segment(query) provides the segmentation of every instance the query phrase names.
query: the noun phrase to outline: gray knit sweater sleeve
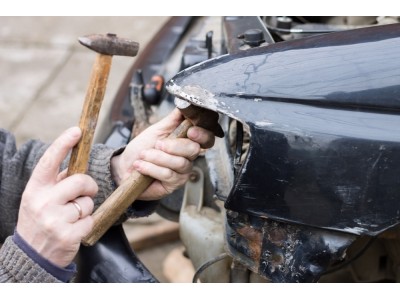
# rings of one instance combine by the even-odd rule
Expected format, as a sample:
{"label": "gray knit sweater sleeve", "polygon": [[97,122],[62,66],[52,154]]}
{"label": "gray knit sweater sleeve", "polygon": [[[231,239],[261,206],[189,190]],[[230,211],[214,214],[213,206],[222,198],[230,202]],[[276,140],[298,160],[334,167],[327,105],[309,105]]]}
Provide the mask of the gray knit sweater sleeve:
{"label": "gray knit sweater sleeve", "polygon": [[60,282],[59,280],[48,273],[31,259],[14,243],[11,236],[9,236],[0,250],[0,282],[15,283],[53,283]]}
{"label": "gray knit sweater sleeve", "polygon": [[[0,243],[4,242],[6,237],[13,234],[17,219],[22,194],[34,168],[40,158],[48,147],[48,145],[36,140],[28,141],[17,150],[13,135],[4,130],[0,129]],[[88,174],[93,177],[99,186],[99,190],[94,200],[96,208],[112,193],[115,187],[110,170],[110,162],[115,150],[103,145],[99,144],[93,146],[90,156]],[[60,168],[64,170],[67,166],[68,157]]]}
{"label": "gray knit sweater sleeve", "polygon": [[[5,130],[0,129],[0,244],[5,243],[0,250],[0,282],[6,281],[15,282],[54,282],[55,278],[42,269],[14,244],[11,238],[6,238],[13,234],[17,221],[18,212],[23,191],[36,164],[49,145],[47,145],[39,141],[30,141],[24,144],[17,151],[14,136]],[[96,181],[99,187],[99,191],[94,200],[96,208],[111,194],[115,187],[110,172],[110,160],[115,151],[103,145],[95,145],[91,151],[88,174],[92,176]],[[65,162],[61,169],[65,168],[67,164]]]}

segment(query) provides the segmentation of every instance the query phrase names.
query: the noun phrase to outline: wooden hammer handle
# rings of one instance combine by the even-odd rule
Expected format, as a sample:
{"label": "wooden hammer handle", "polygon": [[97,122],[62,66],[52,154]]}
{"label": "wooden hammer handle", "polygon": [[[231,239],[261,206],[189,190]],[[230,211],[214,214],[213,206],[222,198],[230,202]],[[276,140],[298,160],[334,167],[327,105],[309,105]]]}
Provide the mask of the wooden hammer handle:
{"label": "wooden hammer handle", "polygon": [[97,54],[92,70],[90,81],[88,86],[80,119],[79,126],[82,131],[82,136],[77,145],[73,148],[70,159],[67,174],[69,176],[78,173],[86,173],[87,169],[91,146],[100,110],[104,96],[109,73],[110,71],[112,57],[111,55]]}
{"label": "wooden hammer handle", "polygon": [[[119,218],[137,198],[141,194],[145,191],[154,180],[153,178],[143,175],[136,171],[133,171],[129,177],[123,181],[119,187],[115,190],[93,214],[92,216],[94,220],[94,226],[92,230],[82,241],[83,244],[87,246],[93,246],[103,235]],[[169,136],[169,138],[184,138],[192,124],[189,120],[184,120]]]}

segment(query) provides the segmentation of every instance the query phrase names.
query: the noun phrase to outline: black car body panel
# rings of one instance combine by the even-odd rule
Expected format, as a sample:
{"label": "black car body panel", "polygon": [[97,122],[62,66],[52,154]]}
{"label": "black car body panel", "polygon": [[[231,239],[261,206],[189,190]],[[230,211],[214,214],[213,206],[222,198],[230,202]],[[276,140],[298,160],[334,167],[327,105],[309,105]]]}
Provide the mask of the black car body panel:
{"label": "black car body panel", "polygon": [[225,204],[227,209],[276,220],[357,234],[375,235],[400,223],[400,177],[398,173],[400,166],[400,54],[400,24],[393,24],[319,35],[307,38],[273,44],[218,57],[196,65],[181,72],[168,82],[167,89],[173,94],[197,105],[217,111],[241,122],[250,136],[250,148]]}

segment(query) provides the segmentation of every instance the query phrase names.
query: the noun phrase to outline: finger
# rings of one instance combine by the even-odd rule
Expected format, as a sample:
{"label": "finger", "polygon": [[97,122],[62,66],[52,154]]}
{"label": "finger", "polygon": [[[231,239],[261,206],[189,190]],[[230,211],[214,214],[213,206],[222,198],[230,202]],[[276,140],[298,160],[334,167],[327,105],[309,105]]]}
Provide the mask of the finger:
{"label": "finger", "polygon": [[199,154],[201,149],[199,144],[189,139],[185,138],[171,138],[167,139],[164,139],[156,141],[155,148],[175,156],[182,156],[192,161],[197,158]]}
{"label": "finger", "polygon": [[212,132],[200,127],[196,126],[192,126],[188,131],[187,133],[187,137],[193,141],[199,143],[202,148],[205,149],[211,148],[214,145],[215,141],[215,136]]}
{"label": "finger", "polygon": [[141,133],[141,136],[149,136],[166,137],[174,131],[184,119],[184,118],[179,109],[175,108],[175,109],[171,111],[168,115],[156,123],[151,126]]}
{"label": "finger", "polygon": [[77,127],[72,127],[60,135],[49,147],[45,152],[39,161],[32,174],[31,180],[40,184],[45,184],[52,183],[56,181],[60,166],[62,162],[65,158],[74,145],[78,142],[81,136],[81,130]]}
{"label": "finger", "polygon": [[168,168],[166,168],[141,160],[136,160],[133,165],[136,170],[142,174],[147,175],[157,180],[170,184],[174,186],[179,186],[184,183],[187,179],[189,175],[188,173],[182,174],[176,172]]}
{"label": "finger", "polygon": [[54,203],[62,204],[66,204],[68,202],[81,196],[85,196],[94,197],[98,190],[98,186],[96,182],[89,175],[83,174],[75,174],[68,177],[56,184],[52,189],[52,194],[54,194]]}
{"label": "finger", "polygon": [[169,134],[171,132],[185,119],[179,109],[176,108],[169,113],[169,114],[154,125],[154,128],[165,131]]}
{"label": "finger", "polygon": [[65,204],[66,209],[63,218],[65,218],[66,222],[71,223],[73,223],[80,219],[84,218],[91,214],[93,212],[94,204],[92,198],[88,197],[78,197],[78,198],[69,202]]}
{"label": "finger", "polygon": [[179,185],[165,185],[161,182],[157,180],[150,185],[148,189],[144,191],[141,195],[139,195],[138,199],[143,200],[158,200],[163,198],[167,195],[171,193],[178,188],[184,184],[186,182],[184,182]]}
{"label": "finger", "polygon": [[62,171],[57,175],[56,182],[59,182],[68,177],[67,176],[68,169],[65,169]]}
{"label": "finger", "polygon": [[166,138],[184,119],[182,115],[178,109],[174,109],[172,112],[161,120],[146,129],[133,139],[127,146],[125,150],[122,155],[126,153],[136,153],[138,148],[143,149],[153,148],[155,143],[157,139],[162,138]]}
{"label": "finger", "polygon": [[192,168],[192,162],[182,156],[178,156],[169,154],[163,151],[155,149],[149,149],[143,151],[139,154],[140,159],[151,163],[158,166],[171,169],[178,173],[189,173]]}
{"label": "finger", "polygon": [[70,233],[73,238],[80,241],[86,236],[90,233],[93,228],[94,224],[93,217],[89,215],[75,222],[76,223],[71,224],[71,229]]}

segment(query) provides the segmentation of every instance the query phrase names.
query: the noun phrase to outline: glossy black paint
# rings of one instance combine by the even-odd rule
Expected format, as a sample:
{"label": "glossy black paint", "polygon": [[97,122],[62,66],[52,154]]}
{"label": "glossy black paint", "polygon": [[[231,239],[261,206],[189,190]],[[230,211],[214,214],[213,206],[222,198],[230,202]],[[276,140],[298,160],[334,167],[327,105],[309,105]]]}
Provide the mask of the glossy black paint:
{"label": "glossy black paint", "polygon": [[77,256],[79,268],[76,278],[76,282],[91,283],[111,283],[109,282],[120,283],[126,282],[135,283],[157,283],[158,281],[138,258],[131,248],[123,230],[122,225],[118,225],[110,228],[106,233],[94,246],[88,247],[82,246]]}
{"label": "glossy black paint", "polygon": [[227,115],[243,123],[251,138],[249,152],[236,178],[225,205],[227,209],[287,222],[304,224],[356,234],[375,235],[395,225],[400,223],[400,175],[400,65],[400,24],[394,24],[321,35],[252,49],[214,59],[182,71],[167,83],[167,89],[174,94],[193,103]]}

